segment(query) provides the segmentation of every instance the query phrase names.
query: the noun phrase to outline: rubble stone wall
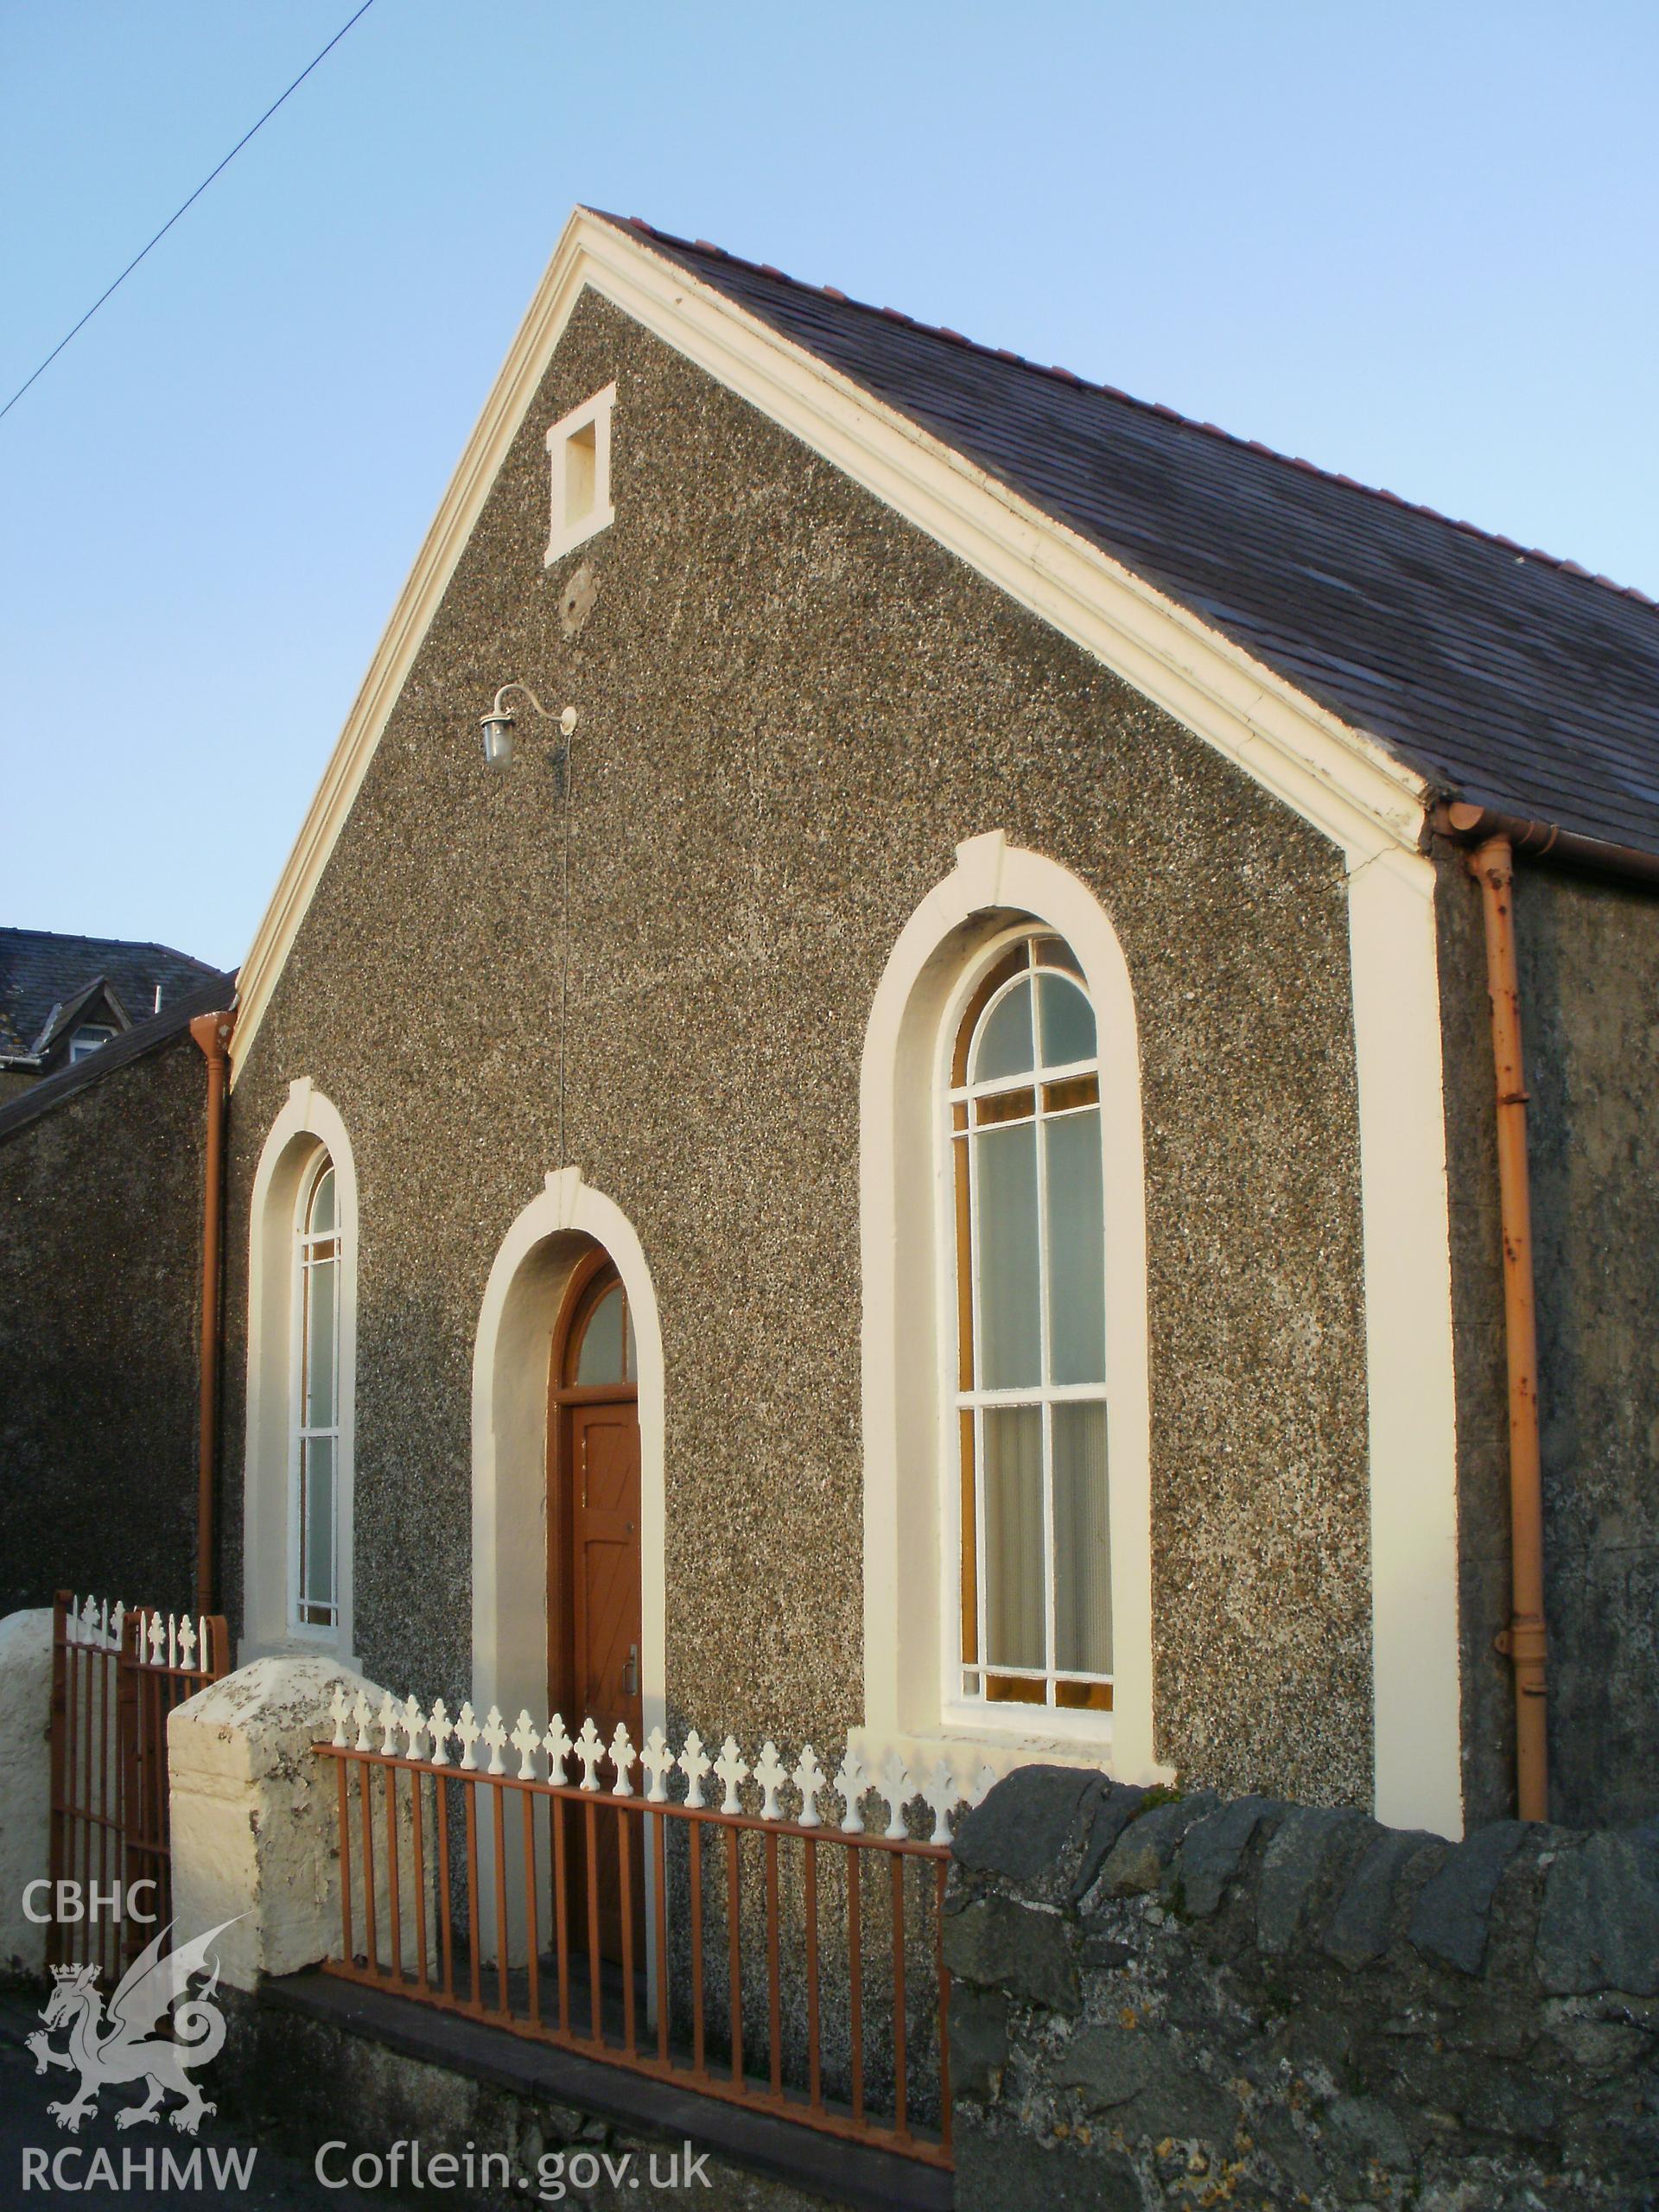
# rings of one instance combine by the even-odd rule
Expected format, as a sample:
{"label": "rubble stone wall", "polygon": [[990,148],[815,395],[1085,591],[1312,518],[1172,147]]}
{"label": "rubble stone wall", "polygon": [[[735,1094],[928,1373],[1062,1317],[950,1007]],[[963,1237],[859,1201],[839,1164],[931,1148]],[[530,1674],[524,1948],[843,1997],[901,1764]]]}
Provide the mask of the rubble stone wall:
{"label": "rubble stone wall", "polygon": [[1072,1770],[1028,1766],[1000,1783],[958,1830],[946,1925],[959,2212],[1055,2212],[1073,2205],[1122,2212],[1180,2204],[1504,2212],[1542,2206],[1659,2207],[1659,1825],[1586,1833],[1505,1821],[1483,1826],[1456,1846],[1427,1833],[1389,1830],[1357,1811],[1135,1789]]}

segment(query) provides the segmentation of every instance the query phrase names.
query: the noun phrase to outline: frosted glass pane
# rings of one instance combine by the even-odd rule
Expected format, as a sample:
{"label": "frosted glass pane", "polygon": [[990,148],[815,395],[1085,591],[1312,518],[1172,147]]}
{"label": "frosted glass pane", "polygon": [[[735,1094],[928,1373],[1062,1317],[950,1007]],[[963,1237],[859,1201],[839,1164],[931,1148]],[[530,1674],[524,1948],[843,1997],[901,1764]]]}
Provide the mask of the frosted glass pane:
{"label": "frosted glass pane", "polygon": [[983,1569],[986,1599],[986,1662],[988,1665],[1042,1669],[1045,1664],[1046,1636],[1043,1545],[1041,1411],[1036,1407],[988,1410],[984,1414],[984,1534]]}
{"label": "frosted glass pane", "polygon": [[334,1441],[328,1437],[308,1440],[303,1446],[303,1514],[302,1552],[302,1602],[303,1605],[332,1606],[334,1586]]}
{"label": "frosted glass pane", "polygon": [[1034,1066],[1032,1022],[1031,986],[1028,980],[1019,982],[995,1006],[982,1028],[969,1072],[971,1081],[977,1083],[1031,1071]]}
{"label": "frosted glass pane", "polygon": [[1045,1123],[1052,1381],[1062,1384],[1103,1381],[1104,1375],[1104,1272],[1100,1118],[1097,1109],[1077,1113]]}
{"label": "frosted glass pane", "polygon": [[1065,1671],[1109,1674],[1112,1669],[1112,1631],[1105,1405],[1099,1403],[1066,1403],[1052,1408],[1053,1497],[1057,1669]]}
{"label": "frosted glass pane", "polygon": [[1041,1379],[1035,1125],[1027,1124],[976,1133],[973,1138],[977,1187],[976,1230],[978,1382],[982,1388],[1001,1389],[1035,1384]]}
{"label": "frosted glass pane", "polygon": [[1096,1057],[1096,1029],[1092,1008],[1084,993],[1076,985],[1058,974],[1049,973],[1041,976],[1038,982],[1043,1065],[1053,1067]]}
{"label": "frosted glass pane", "polygon": [[607,1292],[595,1307],[587,1325],[580,1348],[576,1380],[579,1384],[601,1384],[625,1381],[623,1294],[620,1283]]}
{"label": "frosted glass pane", "polygon": [[638,1379],[638,1368],[637,1341],[632,1310],[629,1306],[626,1316],[626,1370],[628,1379]]}
{"label": "frosted glass pane", "polygon": [[332,1233],[336,1226],[334,1172],[331,1165],[320,1176],[313,1192],[308,1230],[309,1234],[318,1235]]}
{"label": "frosted glass pane", "polygon": [[335,1342],[334,1332],[338,1264],[333,1258],[309,1264],[306,1269],[306,1338],[304,1425],[308,1427],[331,1427],[335,1421]]}

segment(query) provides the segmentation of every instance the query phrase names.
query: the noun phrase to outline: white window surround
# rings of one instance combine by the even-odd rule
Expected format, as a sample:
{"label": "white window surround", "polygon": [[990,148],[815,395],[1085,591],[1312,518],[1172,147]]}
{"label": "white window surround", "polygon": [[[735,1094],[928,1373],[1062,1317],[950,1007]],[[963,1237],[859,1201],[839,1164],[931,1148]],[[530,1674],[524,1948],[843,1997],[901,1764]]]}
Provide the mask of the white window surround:
{"label": "white window surround", "polygon": [[615,518],[610,493],[611,420],[617,387],[613,382],[547,429],[545,442],[550,458],[550,537],[544,554],[544,567],[550,567],[576,547],[609,525]]}
{"label": "white window surround", "polygon": [[[278,1651],[325,1651],[355,1669],[353,1604],[353,1520],[359,1208],[354,1157],[344,1123],[334,1104],[306,1077],[291,1084],[288,1100],[266,1137],[254,1179],[250,1222],[247,1398],[244,1488],[244,1624],[240,1662]],[[302,1627],[293,1618],[293,1513],[295,1381],[300,1353],[295,1281],[296,1227],[299,1206],[319,1154],[326,1151],[334,1166],[340,1240],[337,1386],[339,1439],[335,1481],[337,1620],[332,1628]]]}
{"label": "white window surround", "polygon": [[545,1529],[548,1375],[552,1335],[572,1268],[593,1243],[605,1249],[621,1278],[635,1331],[640,1437],[641,1681],[645,1727],[666,1724],[663,1348],[656,1294],[638,1236],[619,1206],[569,1167],[546,1174],[544,1188],[514,1220],[493,1262],[480,1309],[473,1363],[473,1484],[472,1501],[473,1701],[480,1712],[494,1702],[505,1712],[544,1709],[548,1686]]}
{"label": "white window surround", "polygon": [[[1143,1158],[1135,1017],[1128,967],[1109,920],[1090,890],[1065,868],[990,831],[957,848],[957,868],[924,900],[900,935],[876,992],[866,1037],[861,1081],[861,1193],[863,1313],[865,1726],[871,1735],[982,1746],[995,1766],[1014,1750],[1103,1763],[1117,1778],[1141,1783],[1173,1778],[1153,1756],[1149,1417],[1147,1386]],[[1041,924],[1065,939],[1080,963],[1099,1027],[1104,1202],[1109,1224],[1106,1307],[1115,1692],[1112,1713],[971,1704],[946,1692],[960,1669],[955,1588],[955,1327],[949,1250],[942,1226],[953,1217],[947,1134],[940,1114],[965,972],[1014,923]]]}

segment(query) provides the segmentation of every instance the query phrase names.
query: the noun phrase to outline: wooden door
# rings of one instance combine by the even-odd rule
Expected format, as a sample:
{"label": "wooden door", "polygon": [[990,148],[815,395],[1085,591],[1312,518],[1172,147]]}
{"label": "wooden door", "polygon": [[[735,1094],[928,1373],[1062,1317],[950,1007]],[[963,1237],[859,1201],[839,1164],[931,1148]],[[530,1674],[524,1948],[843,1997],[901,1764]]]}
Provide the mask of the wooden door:
{"label": "wooden door", "polygon": [[[607,1744],[620,1721],[637,1748],[643,1738],[639,1504],[640,1454],[633,1332],[622,1284],[605,1254],[595,1250],[575,1271],[554,1342],[550,1378],[548,1551],[550,1706],[562,1713],[573,1735],[588,1717]],[[602,1801],[597,1810],[594,1878],[599,1897],[601,1955],[621,1959],[622,1908],[617,1816]],[[583,1821],[566,1811],[572,1927],[586,1926],[588,1872]],[[644,1963],[643,1885],[639,1834],[632,1834],[632,1891],[635,1964]],[[599,1771],[607,1794],[615,1777],[607,1762]]]}
{"label": "wooden door", "polygon": [[640,1448],[636,1402],[576,1403],[569,1408],[572,1488],[570,1586],[576,1711],[590,1716],[607,1744],[618,1722],[626,1726],[636,1749],[642,1742],[643,1719],[639,1662],[641,1612],[639,1512]]}

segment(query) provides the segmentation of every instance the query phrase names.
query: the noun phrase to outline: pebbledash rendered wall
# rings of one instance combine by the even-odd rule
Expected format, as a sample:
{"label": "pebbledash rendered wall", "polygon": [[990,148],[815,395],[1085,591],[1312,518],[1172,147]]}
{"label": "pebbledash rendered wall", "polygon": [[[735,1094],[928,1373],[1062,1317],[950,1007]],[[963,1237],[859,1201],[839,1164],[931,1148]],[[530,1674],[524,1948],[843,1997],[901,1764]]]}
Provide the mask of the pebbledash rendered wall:
{"label": "pebbledash rendered wall", "polygon": [[[660,1302],[666,1370],[667,1695],[674,1721],[834,1741],[862,1713],[858,1108],[860,1056],[875,986],[902,926],[969,836],[995,829],[1071,868],[1096,891],[1124,946],[1139,1010],[1147,1174],[1157,1708],[1161,1754],[1197,1781],[1369,1803],[1370,1689],[1361,1233],[1344,877],[1338,852],[1205,745],[591,292],[582,299],[425,639],[238,1077],[232,1112],[225,1522],[235,1602],[250,1188],[261,1146],[296,1077],[310,1077],[344,1116],[359,1169],[360,1221],[355,1528],[357,1649],[366,1672],[426,1699],[470,1687],[470,1363],[487,1272],[510,1224],[566,1160],[622,1209],[638,1232]],[[508,774],[482,765],[477,717],[508,677],[580,708],[571,822],[567,1141],[559,1156],[562,817],[536,726]],[[614,378],[613,525],[548,573],[546,426]]]}
{"label": "pebbledash rendered wall", "polygon": [[[1515,900],[1526,1073],[1539,1339],[1552,1815],[1580,1827],[1642,1819],[1659,1812],[1659,1339],[1654,1323],[1659,1198],[1659,897],[1521,862]],[[1447,1100],[1447,1141],[1457,1362],[1465,1818],[1478,1822],[1513,1810],[1513,1695],[1509,1663],[1492,1647],[1510,1611],[1506,1374],[1490,1025],[1478,895],[1459,856],[1446,856],[1439,893]]]}
{"label": "pebbledash rendered wall", "polygon": [[1001,1783],[959,1827],[946,1920],[959,2212],[1147,2212],[1168,2203],[1326,2212],[1360,2204],[1376,2212],[1533,2212],[1548,2204],[1633,2212],[1659,2205],[1659,1827],[1586,1834],[1503,1821],[1475,1828],[1462,1844],[1381,1827],[1359,1813],[1248,1798],[1141,1793],[1069,1770],[1028,1766]]}

